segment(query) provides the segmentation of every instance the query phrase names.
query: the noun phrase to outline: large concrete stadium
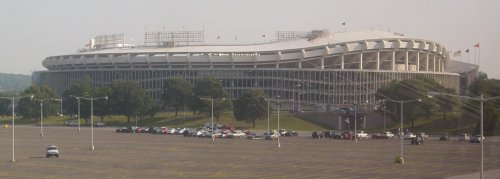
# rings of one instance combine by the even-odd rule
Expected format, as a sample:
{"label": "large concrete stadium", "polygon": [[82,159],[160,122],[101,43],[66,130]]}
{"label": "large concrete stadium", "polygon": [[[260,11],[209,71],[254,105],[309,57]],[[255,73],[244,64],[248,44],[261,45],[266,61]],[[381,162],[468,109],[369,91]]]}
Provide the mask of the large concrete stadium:
{"label": "large concrete stadium", "polygon": [[450,88],[459,89],[459,77],[457,73],[446,72],[445,67],[450,60],[450,54],[444,46],[434,41],[407,37],[400,34],[376,31],[363,31],[330,33],[325,30],[316,30],[308,33],[277,33],[278,40],[269,43],[240,45],[217,45],[191,44],[179,45],[174,41],[163,41],[154,45],[132,46],[116,43],[109,47],[99,46],[93,42],[88,49],[73,53],[47,57],[42,64],[49,70],[33,72],[33,83],[47,85],[54,89],[57,93],[61,93],[87,76],[91,78],[91,84],[95,86],[106,86],[114,80],[129,80],[136,81],[156,99],[160,99],[163,85],[166,79],[180,77],[195,85],[196,79],[210,77],[220,80],[233,99],[237,99],[245,89],[263,89],[269,97],[287,102],[283,107],[290,109],[302,105],[302,109],[331,110],[338,106],[354,104],[364,105],[359,109],[369,109],[378,103],[375,99],[376,90],[394,80],[406,79],[421,76],[431,78]]}

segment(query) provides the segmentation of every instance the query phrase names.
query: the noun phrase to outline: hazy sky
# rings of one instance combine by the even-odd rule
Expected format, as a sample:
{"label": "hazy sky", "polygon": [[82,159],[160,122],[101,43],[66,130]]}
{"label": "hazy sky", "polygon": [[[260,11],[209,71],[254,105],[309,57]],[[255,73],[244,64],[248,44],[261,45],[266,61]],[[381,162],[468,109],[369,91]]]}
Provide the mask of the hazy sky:
{"label": "hazy sky", "polygon": [[[348,30],[379,30],[403,33],[407,36],[432,40],[442,44],[453,52],[462,50],[462,61],[468,61],[465,49],[471,48],[471,63],[473,59],[473,44],[480,43],[481,49],[481,71],[487,72],[490,77],[500,78],[500,48],[497,44],[500,40],[500,0],[427,0],[423,1],[407,0],[348,0],[227,0],[82,0],[1,0],[0,4],[1,42],[0,73],[30,74],[33,70],[45,70],[41,61],[48,56],[74,53],[78,48],[83,48],[90,38],[99,35],[117,33],[125,33],[127,43],[143,44],[144,31],[179,30],[205,30],[205,41],[210,44],[223,43],[257,43],[273,40],[275,30],[307,31],[313,29],[328,29],[332,32]],[[342,26],[341,22],[346,22],[347,26]],[[266,34],[266,38],[262,38],[261,34]],[[220,35],[221,39],[215,39]]]}

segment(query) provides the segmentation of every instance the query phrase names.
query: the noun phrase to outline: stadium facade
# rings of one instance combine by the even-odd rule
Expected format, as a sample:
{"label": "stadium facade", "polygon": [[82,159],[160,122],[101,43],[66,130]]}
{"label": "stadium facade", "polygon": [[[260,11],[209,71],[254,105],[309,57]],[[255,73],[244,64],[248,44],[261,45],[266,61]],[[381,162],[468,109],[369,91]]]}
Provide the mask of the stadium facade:
{"label": "stadium facade", "polygon": [[243,45],[178,45],[172,36],[168,37],[173,40],[153,40],[154,45],[130,46],[118,43],[97,43],[92,40],[89,48],[75,53],[47,57],[42,63],[48,70],[34,72],[32,76],[34,84],[46,84],[60,94],[71,86],[79,82],[86,76],[90,77],[92,86],[107,86],[114,80],[129,80],[136,81],[156,99],[160,99],[165,80],[180,77],[195,85],[196,79],[210,77],[219,80],[228,91],[233,99],[237,99],[245,90],[258,88],[264,90],[270,98],[279,99],[285,103],[284,108],[296,108],[301,104],[303,109],[331,110],[336,107],[357,104],[363,109],[369,110],[377,103],[375,96],[376,90],[394,80],[408,79],[418,76],[431,78],[448,87],[459,90],[459,74],[445,71],[445,67],[450,60],[450,54],[444,46],[434,41],[407,37],[394,33],[375,31],[364,31],[329,33],[325,30],[317,30],[297,35],[290,33],[281,33],[277,41],[267,43]]}

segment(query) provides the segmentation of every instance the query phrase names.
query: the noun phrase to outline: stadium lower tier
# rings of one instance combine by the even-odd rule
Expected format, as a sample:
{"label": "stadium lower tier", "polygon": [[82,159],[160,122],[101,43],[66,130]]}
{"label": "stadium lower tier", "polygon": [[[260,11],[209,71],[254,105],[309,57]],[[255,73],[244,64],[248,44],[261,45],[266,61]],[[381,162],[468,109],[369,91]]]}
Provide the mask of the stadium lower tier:
{"label": "stadium lower tier", "polygon": [[357,103],[360,111],[373,109],[379,103],[375,98],[376,90],[395,80],[409,79],[419,76],[434,79],[441,84],[458,91],[459,87],[459,75],[454,73],[428,72],[402,71],[360,70],[279,69],[272,68],[266,69],[257,69],[253,68],[245,69],[167,69],[108,69],[64,70],[58,71],[54,70],[34,72],[32,78],[34,84],[46,85],[52,88],[57,94],[61,94],[72,86],[79,83],[86,77],[90,78],[91,86],[102,87],[109,85],[113,80],[122,80],[135,81],[155,99],[160,101],[162,94],[162,89],[167,79],[180,78],[187,80],[192,86],[196,85],[196,80],[204,78],[213,78],[220,81],[224,87],[229,93],[233,100],[238,98],[245,90],[254,89],[261,89],[272,99],[281,101],[283,110],[295,110],[300,106],[300,110],[309,110],[330,111],[340,107],[345,107]]}

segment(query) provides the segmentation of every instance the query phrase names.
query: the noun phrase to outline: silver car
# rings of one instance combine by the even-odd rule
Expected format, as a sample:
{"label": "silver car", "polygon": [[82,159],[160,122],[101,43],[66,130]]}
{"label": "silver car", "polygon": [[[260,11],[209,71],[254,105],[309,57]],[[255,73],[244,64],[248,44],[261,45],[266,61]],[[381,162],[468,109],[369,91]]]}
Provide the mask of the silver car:
{"label": "silver car", "polygon": [[57,159],[59,155],[58,147],[54,145],[50,145],[47,147],[46,154],[46,158],[48,158],[52,156],[55,156]]}

